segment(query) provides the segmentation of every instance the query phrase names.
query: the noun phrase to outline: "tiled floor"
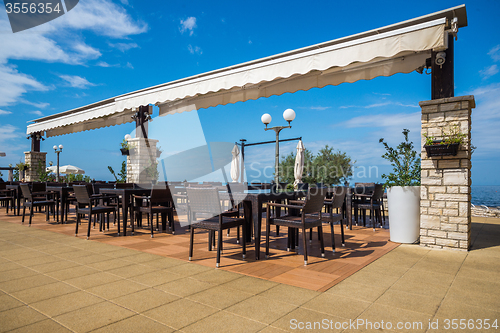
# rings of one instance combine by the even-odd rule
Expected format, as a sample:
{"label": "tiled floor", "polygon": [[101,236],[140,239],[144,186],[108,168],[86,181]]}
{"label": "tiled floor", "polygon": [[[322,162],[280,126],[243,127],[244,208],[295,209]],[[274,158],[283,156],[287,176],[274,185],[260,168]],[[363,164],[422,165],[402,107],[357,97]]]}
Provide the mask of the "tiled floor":
{"label": "tiled floor", "polygon": [[[383,325],[378,331],[406,331],[396,325],[414,326],[409,331],[443,332],[450,319],[473,319],[474,328],[466,331],[479,331],[479,323],[500,321],[500,223],[499,219],[473,218],[473,249],[469,252],[435,250],[412,245],[401,245],[324,292],[320,292],[222,270],[144,252],[39,229],[6,222],[5,216],[0,216],[0,332],[235,332],[255,332],[312,331],[355,332],[372,331]],[[429,322],[436,328],[429,330]]]}
{"label": "tiled floor", "polygon": [[[265,260],[265,225],[262,230],[261,260],[255,260],[254,244],[248,244],[246,260],[242,260],[242,250],[241,245],[236,243],[236,229],[231,230],[229,238],[224,234],[224,252],[221,259],[221,269],[273,281],[318,291],[325,291],[331,287],[393,249],[400,244],[390,242],[388,229],[363,227],[354,226],[352,230],[345,230],[346,247],[341,247],[340,225],[335,225],[336,245],[336,252],[332,253],[330,228],[326,224],[324,229],[325,249],[325,258],[321,257],[319,242],[316,231],[313,232],[313,241],[308,243],[308,265],[304,267],[304,262],[301,245],[298,252],[286,252],[286,232],[277,237],[273,226],[270,243],[270,257]],[[155,233],[155,237],[151,238],[149,229],[137,229],[133,236],[129,234],[125,237],[117,237],[117,227],[110,226],[110,231],[100,232],[97,227],[91,230],[91,240],[157,255],[188,261],[189,235],[187,228],[181,228],[177,222],[175,235],[164,233]],[[193,262],[209,267],[214,268],[216,251],[208,251],[208,241],[207,232],[196,232]],[[75,216],[73,212],[66,224],[46,223],[44,214],[36,214],[33,222],[32,227],[51,231],[73,236],[75,232]],[[80,225],[78,238],[86,238],[87,224]],[[15,223],[20,223],[20,217],[9,215],[4,220]]]}

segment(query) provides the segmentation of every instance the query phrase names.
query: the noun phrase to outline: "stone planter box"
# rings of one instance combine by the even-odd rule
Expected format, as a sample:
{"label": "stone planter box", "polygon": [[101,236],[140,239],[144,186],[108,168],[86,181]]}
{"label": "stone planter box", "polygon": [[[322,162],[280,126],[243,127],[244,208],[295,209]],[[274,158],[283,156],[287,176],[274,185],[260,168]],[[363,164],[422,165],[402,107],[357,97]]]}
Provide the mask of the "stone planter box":
{"label": "stone planter box", "polygon": [[424,145],[425,150],[426,148],[427,155],[428,157],[443,156],[456,156],[458,152],[459,144],[460,143],[444,144],[440,141],[435,141],[433,145]]}

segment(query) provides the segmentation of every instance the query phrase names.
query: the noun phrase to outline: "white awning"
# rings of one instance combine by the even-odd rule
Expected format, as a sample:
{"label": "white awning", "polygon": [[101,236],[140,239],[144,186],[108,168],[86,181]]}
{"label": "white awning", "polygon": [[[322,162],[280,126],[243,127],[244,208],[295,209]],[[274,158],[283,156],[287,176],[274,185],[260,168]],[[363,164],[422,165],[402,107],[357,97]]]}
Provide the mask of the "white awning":
{"label": "white awning", "polygon": [[55,115],[35,120],[35,124],[28,126],[27,133],[45,132],[47,137],[88,130],[131,122],[132,110],[142,105],[154,104],[160,106],[160,115],[165,115],[260,98],[291,92],[361,80],[368,80],[380,76],[388,76],[398,73],[408,73],[424,65],[432,50],[442,50],[447,49],[448,31],[452,17],[459,17],[458,27],[467,26],[464,5],[386,27],[288,52],[167,83],[119,96],[108,100]]}

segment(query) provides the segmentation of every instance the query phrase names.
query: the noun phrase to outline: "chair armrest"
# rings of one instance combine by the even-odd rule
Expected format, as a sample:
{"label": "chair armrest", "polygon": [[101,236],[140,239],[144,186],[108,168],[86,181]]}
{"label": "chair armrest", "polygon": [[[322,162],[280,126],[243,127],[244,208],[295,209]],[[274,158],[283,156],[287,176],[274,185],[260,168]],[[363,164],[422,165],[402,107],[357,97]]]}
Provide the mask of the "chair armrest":
{"label": "chair armrest", "polygon": [[267,203],[267,206],[281,207],[286,208],[299,209],[303,209],[303,206],[293,205],[282,204],[272,203]]}
{"label": "chair armrest", "polygon": [[150,196],[138,195],[133,194],[132,197],[135,199],[144,199],[149,200],[150,198]]}
{"label": "chair armrest", "polygon": [[301,200],[290,200],[288,201],[290,204],[297,205],[304,205],[305,203],[305,201]]}

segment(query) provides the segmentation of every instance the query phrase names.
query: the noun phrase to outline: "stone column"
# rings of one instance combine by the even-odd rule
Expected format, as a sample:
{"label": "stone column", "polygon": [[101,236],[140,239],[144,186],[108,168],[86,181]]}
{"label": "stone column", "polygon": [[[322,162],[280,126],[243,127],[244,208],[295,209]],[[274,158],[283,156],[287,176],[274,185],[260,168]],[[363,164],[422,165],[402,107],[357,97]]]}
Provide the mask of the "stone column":
{"label": "stone column", "polygon": [[151,183],[152,179],[144,170],[149,166],[157,161],[156,154],[156,146],[159,141],[153,139],[133,138],[128,140],[131,147],[130,153],[127,157],[127,183]]}
{"label": "stone column", "polygon": [[[471,233],[471,160],[470,140],[471,120],[471,109],[475,107],[475,101],[473,96],[461,96],[420,102],[422,113],[421,193],[420,244],[424,246],[466,250],[470,249]],[[441,140],[443,132],[449,132],[451,127],[456,125],[460,127],[460,132],[466,134],[465,141],[460,147],[457,156],[448,156],[428,157],[426,151],[423,147],[425,143],[424,133]]]}
{"label": "stone column", "polygon": [[46,156],[47,152],[42,152],[30,151],[25,153],[25,163],[29,165],[28,169],[25,173],[25,181],[29,182],[30,181],[39,181],[39,176],[37,170],[39,167],[39,163],[41,164],[42,168],[46,169]]}

